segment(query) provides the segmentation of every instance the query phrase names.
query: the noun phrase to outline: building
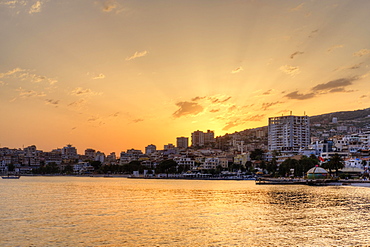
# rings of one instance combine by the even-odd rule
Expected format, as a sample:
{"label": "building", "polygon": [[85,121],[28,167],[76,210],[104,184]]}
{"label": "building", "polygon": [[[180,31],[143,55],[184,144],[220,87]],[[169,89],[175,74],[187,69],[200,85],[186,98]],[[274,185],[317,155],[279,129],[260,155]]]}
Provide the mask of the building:
{"label": "building", "polygon": [[85,155],[88,160],[94,160],[96,153],[97,152],[93,149],[90,148],[85,150]]}
{"label": "building", "polygon": [[70,144],[69,144],[65,147],[63,147],[61,151],[62,151],[62,158],[65,160],[74,160],[78,159],[77,149]]}
{"label": "building", "polygon": [[269,118],[268,131],[268,148],[270,152],[274,150],[279,151],[294,152],[298,152],[300,149],[307,148],[310,143],[310,137],[309,116],[295,116],[291,115],[289,116],[273,117]]}
{"label": "building", "polygon": [[146,147],[145,148],[145,154],[151,154],[156,152],[156,146],[152,144],[151,144]]}
{"label": "building", "polygon": [[176,144],[177,148],[184,149],[188,148],[188,137],[177,137],[177,142]]}
{"label": "building", "polygon": [[203,146],[208,145],[215,142],[214,133],[214,131],[207,130],[207,132],[203,132],[198,130],[194,132],[193,132],[191,136],[192,146],[195,147],[199,147]]}

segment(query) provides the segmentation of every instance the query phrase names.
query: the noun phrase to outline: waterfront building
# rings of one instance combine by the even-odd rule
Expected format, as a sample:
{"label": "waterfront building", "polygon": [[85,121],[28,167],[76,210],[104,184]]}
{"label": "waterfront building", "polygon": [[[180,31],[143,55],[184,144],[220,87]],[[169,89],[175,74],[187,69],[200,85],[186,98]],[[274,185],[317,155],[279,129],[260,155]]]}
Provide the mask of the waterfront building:
{"label": "waterfront building", "polygon": [[164,150],[176,149],[174,148],[176,148],[173,144],[169,143],[170,144],[164,145]]}
{"label": "waterfront building", "polygon": [[93,149],[89,148],[85,150],[85,155],[88,160],[94,160],[96,153],[97,152]]}
{"label": "waterfront building", "polygon": [[156,152],[156,146],[152,144],[151,144],[146,147],[145,148],[145,154],[151,154]]}
{"label": "waterfront building", "polygon": [[105,161],[105,154],[99,151],[98,151],[95,156],[94,161],[100,161],[102,163],[106,162]]}
{"label": "waterfront building", "polygon": [[269,151],[273,151],[273,150],[285,152],[298,152],[300,149],[308,147],[310,143],[310,137],[309,116],[295,116],[291,115],[289,116],[273,117],[269,118],[268,131],[268,147]]}
{"label": "waterfront building", "polygon": [[65,160],[74,160],[78,159],[77,149],[70,144],[66,145],[68,146],[62,148],[62,158]]}
{"label": "waterfront building", "polygon": [[184,149],[188,148],[188,137],[177,137],[177,142],[176,144],[177,148]]}

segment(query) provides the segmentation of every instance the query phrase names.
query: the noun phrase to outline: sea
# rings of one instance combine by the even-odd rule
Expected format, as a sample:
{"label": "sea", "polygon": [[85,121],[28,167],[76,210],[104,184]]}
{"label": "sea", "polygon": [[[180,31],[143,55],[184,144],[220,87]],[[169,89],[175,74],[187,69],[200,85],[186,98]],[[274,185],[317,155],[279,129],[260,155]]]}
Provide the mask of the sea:
{"label": "sea", "polygon": [[105,177],[76,177],[60,176],[50,177],[36,176],[17,179],[0,180],[0,246],[163,246],[370,246],[370,187],[348,186],[265,185],[256,185],[254,181],[227,181],[152,179],[136,179]]}

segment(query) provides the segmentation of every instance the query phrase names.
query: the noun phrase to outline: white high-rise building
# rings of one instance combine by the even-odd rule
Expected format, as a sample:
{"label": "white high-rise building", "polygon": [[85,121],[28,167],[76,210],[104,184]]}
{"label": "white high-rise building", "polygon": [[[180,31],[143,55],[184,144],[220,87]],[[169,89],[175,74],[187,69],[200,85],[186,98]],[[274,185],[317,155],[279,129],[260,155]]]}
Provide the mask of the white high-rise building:
{"label": "white high-rise building", "polygon": [[289,116],[273,117],[269,118],[268,133],[268,149],[271,151],[275,150],[278,151],[299,151],[300,148],[307,148],[310,143],[310,135],[309,116],[295,116],[291,115]]}

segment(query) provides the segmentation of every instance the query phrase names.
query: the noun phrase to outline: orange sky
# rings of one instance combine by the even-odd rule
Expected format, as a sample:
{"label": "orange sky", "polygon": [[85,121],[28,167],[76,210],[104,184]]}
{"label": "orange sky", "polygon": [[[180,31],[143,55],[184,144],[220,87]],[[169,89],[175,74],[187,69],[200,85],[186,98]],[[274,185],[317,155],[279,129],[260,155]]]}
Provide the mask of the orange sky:
{"label": "orange sky", "polygon": [[291,113],[298,115],[315,115],[336,111],[361,109],[370,107],[369,65],[370,61],[369,0],[331,0],[326,1],[266,0],[153,1],[145,0],[137,1],[5,0],[0,2],[0,29],[1,33],[0,60],[0,147],[18,148],[34,144],[46,152],[70,143],[81,153],[88,147],[108,153],[124,151],[131,148],[144,150],[145,145],[154,144],[161,150],[164,144],[175,143],[178,136],[189,136],[194,131],[211,129],[218,135],[266,125],[268,117]]}

